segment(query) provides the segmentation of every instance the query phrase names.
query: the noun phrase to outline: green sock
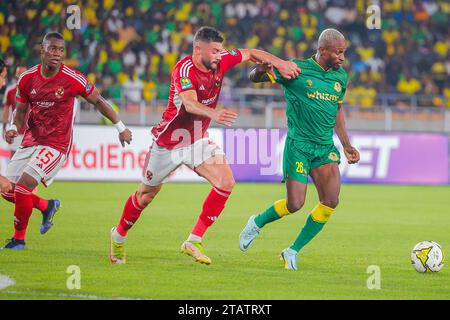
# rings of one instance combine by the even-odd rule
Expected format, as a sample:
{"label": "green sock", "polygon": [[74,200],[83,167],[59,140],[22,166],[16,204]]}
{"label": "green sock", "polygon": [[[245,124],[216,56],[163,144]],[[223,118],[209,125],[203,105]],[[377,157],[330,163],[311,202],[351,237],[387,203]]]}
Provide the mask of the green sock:
{"label": "green sock", "polygon": [[322,229],[325,224],[326,223],[323,223],[317,222],[313,220],[311,214],[308,217],[304,227],[303,228],[300,233],[297,237],[294,242],[290,247],[292,249],[298,252],[318,234]]}
{"label": "green sock", "polygon": [[257,216],[255,218],[255,224],[260,228],[264,227],[265,224],[272,222],[281,218],[277,213],[275,210],[275,206],[273,205]]}

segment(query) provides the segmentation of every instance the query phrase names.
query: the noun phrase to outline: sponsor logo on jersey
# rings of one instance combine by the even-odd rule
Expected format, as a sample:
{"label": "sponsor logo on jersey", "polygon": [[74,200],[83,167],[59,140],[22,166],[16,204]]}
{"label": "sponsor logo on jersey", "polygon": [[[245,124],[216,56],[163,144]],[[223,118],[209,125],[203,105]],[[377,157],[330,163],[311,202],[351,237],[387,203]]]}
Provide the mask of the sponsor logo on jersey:
{"label": "sponsor logo on jersey", "polygon": [[316,99],[328,101],[335,101],[337,102],[339,98],[337,95],[333,95],[328,93],[323,93],[316,90],[315,92],[307,92],[307,94],[308,98],[312,99]]}
{"label": "sponsor logo on jersey", "polygon": [[335,91],[340,92],[341,92],[342,88],[341,90],[341,84],[339,82],[335,82],[334,87]]}
{"label": "sponsor logo on jersey", "polygon": [[193,86],[191,81],[190,79],[186,77],[182,77],[180,80],[181,88],[184,89],[191,88]]}
{"label": "sponsor logo on jersey", "polygon": [[56,88],[55,94],[56,98],[60,98],[59,99],[63,97],[64,95],[64,88],[61,86],[60,86]]}
{"label": "sponsor logo on jersey", "polygon": [[207,105],[212,103],[216,100],[217,96],[217,94],[212,97],[211,98],[202,100],[201,103]]}
{"label": "sponsor logo on jersey", "polygon": [[41,107],[45,107],[45,108],[53,106],[55,103],[51,101],[38,101],[36,104]]}
{"label": "sponsor logo on jersey", "polygon": [[333,161],[338,161],[339,159],[338,155],[334,152],[330,152],[328,158]]}
{"label": "sponsor logo on jersey", "polygon": [[238,56],[238,52],[234,49],[232,50],[227,50],[229,53],[230,54],[233,56]]}

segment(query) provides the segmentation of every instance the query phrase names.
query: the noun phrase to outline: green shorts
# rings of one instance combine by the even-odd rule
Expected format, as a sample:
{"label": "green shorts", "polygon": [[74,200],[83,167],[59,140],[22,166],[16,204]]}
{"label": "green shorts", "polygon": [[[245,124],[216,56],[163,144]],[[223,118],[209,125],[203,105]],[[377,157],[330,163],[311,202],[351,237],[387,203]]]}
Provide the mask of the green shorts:
{"label": "green shorts", "polygon": [[328,163],[340,163],[340,154],[334,144],[326,145],[321,145],[309,142],[304,142],[295,140],[289,137],[286,138],[283,159],[283,183],[287,177],[305,184],[308,182],[308,175],[311,169],[313,169]]}

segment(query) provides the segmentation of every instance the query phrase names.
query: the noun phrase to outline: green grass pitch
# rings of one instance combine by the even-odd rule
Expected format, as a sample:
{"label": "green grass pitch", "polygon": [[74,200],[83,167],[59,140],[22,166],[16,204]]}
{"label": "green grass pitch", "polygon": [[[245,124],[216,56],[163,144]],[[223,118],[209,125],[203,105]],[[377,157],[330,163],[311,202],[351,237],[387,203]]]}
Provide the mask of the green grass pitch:
{"label": "green grass pitch", "polygon": [[[63,209],[56,215],[54,227],[44,236],[39,235],[40,213],[33,211],[27,235],[27,250],[19,252],[0,251],[0,275],[14,279],[15,284],[0,291],[0,299],[108,299],[125,298],[148,299],[450,299],[450,266],[446,265],[441,272],[433,274],[419,274],[410,265],[410,251],[418,241],[433,240],[441,244],[446,253],[450,253],[450,199],[448,186],[426,187],[419,186],[343,185],[338,209],[320,234],[299,254],[299,272],[284,270],[278,258],[279,252],[293,241],[305,222],[308,212],[318,203],[315,188],[310,184],[304,210],[266,226],[247,253],[242,253],[238,246],[238,237],[250,214],[259,212],[284,195],[284,184],[238,184],[219,220],[207,233],[204,240],[207,252],[214,262],[211,266],[200,265],[178,251],[193,226],[210,187],[207,183],[167,183],[127,237],[127,265],[111,265],[108,256],[110,228],[118,222],[125,200],[136,189],[137,183],[93,183],[57,182],[47,190],[41,188],[40,196],[61,198]],[[13,225],[12,205],[2,200],[0,206],[0,239],[11,237]],[[69,290],[66,283],[71,274],[66,272],[70,265],[79,266],[81,273],[81,289]],[[380,267],[382,288],[369,290],[366,283],[371,275],[366,271],[372,264]]]}

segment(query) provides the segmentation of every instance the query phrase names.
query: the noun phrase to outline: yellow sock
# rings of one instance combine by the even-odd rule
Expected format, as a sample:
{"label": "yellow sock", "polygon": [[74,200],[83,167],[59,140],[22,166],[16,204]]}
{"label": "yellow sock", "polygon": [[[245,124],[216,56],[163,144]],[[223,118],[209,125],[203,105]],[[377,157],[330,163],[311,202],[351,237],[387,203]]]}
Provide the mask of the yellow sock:
{"label": "yellow sock", "polygon": [[311,214],[313,220],[317,222],[324,223],[326,223],[329,219],[334,210],[333,208],[327,206],[322,204],[323,203],[319,203],[313,210]]}
{"label": "yellow sock", "polygon": [[284,215],[289,215],[290,213],[287,207],[287,203],[286,199],[282,199],[277,201],[274,203],[274,209],[278,216],[281,217],[286,216]]}

